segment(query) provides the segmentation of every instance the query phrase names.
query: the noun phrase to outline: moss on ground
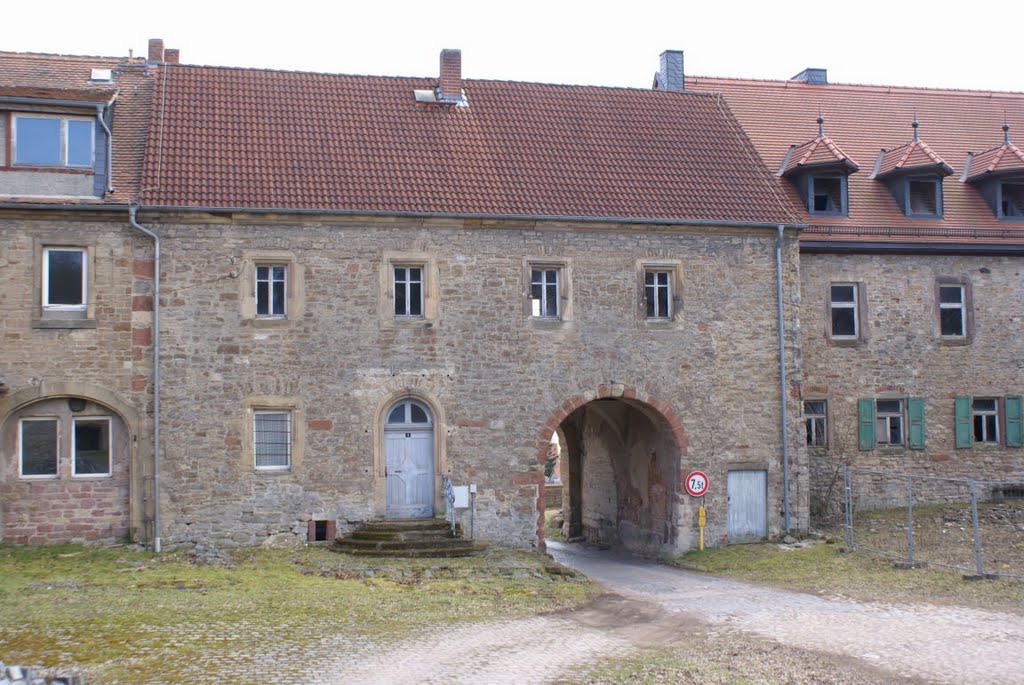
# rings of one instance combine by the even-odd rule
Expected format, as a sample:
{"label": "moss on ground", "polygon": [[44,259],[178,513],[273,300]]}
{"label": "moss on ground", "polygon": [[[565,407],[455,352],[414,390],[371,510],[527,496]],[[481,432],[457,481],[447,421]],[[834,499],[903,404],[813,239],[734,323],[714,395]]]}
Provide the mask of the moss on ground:
{"label": "moss on ground", "polygon": [[73,546],[0,547],[0,661],[55,667],[79,667],[98,682],[136,683],[181,678],[183,664],[213,663],[230,654],[236,661],[239,642],[270,645],[265,650],[303,649],[331,635],[343,634],[347,639],[387,641],[404,637],[426,624],[475,621],[550,611],[582,604],[589,597],[590,585],[583,579],[547,575],[544,556],[497,550],[476,558],[439,560],[359,559],[318,547],[295,550],[236,550],[230,566],[196,566],[183,554],[155,554],[125,549],[102,549]]}

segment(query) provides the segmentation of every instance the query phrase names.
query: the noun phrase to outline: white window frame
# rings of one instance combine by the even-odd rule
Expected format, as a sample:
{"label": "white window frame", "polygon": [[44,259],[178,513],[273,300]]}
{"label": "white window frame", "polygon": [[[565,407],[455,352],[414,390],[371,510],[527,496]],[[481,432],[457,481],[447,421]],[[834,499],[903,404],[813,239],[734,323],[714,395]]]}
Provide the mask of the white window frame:
{"label": "white window frame", "polygon": [[[70,458],[72,466],[72,475],[77,478],[104,478],[112,476],[114,454],[113,453],[113,441],[111,420],[109,416],[74,416],[72,420],[71,443],[71,451]],[[77,469],[78,463],[77,457],[76,430],[77,423],[81,421],[84,422],[105,422],[107,426],[106,430],[107,442],[107,451],[108,463],[106,472],[100,473],[78,473]]]}
{"label": "white window frame", "polygon": [[[831,339],[840,340],[855,340],[859,339],[861,328],[861,323],[859,313],[859,304],[860,292],[858,283],[842,282],[834,282],[829,284],[829,331]],[[833,311],[837,309],[851,309],[853,313],[853,320],[854,330],[852,334],[837,334],[834,329],[834,322]],[[851,302],[834,300],[832,290],[835,287],[848,287],[853,289],[853,297]]]}
{"label": "white window frame", "polygon": [[[963,284],[949,283],[939,283],[939,331],[941,337],[949,339],[960,339],[965,338],[967,333],[966,306],[966,288]],[[943,310],[954,310],[959,310],[960,314],[960,333],[954,334],[947,334],[942,332],[942,314]],[[960,294],[960,301],[957,303],[944,303],[941,296],[943,288],[954,288],[959,290]]]}
{"label": "white window frame", "polygon": [[[880,446],[903,446],[906,441],[906,403],[904,398],[897,398],[888,397],[875,399],[875,421],[876,443]],[[898,402],[898,410],[882,412],[879,405],[884,402]],[[894,442],[890,440],[893,421],[898,421],[899,433],[899,442]]]}
{"label": "white window frame", "polygon": [[[11,137],[12,151],[11,159],[14,166],[25,168],[40,167],[48,168],[61,167],[72,169],[92,169],[95,164],[96,131],[95,120],[89,117],[31,114],[15,114],[12,118],[12,133]],[[60,121],[59,138],[60,159],[56,164],[44,163],[19,162],[17,146],[18,142],[18,123],[19,119],[55,119]],[[91,126],[89,162],[87,165],[68,164],[68,147],[70,140],[67,132],[69,121],[79,121],[88,122]]]}
{"label": "white window frame", "polygon": [[[563,289],[563,268],[559,265],[530,264],[530,285],[529,296],[531,317],[540,320],[559,320],[562,316],[562,309],[561,300]],[[554,314],[547,313],[550,308],[548,290],[554,284]],[[534,297],[534,286],[540,286],[540,300]],[[554,272],[554,280],[553,284],[548,280],[549,272]],[[540,280],[535,280],[537,272],[540,274]]]}
{"label": "white window frame", "polygon": [[[37,417],[24,417],[19,420],[18,425],[18,445],[19,477],[23,479],[32,479],[53,480],[59,478],[60,468],[60,450],[61,442],[59,417],[53,416],[39,416]],[[45,422],[53,422],[55,425],[55,450],[53,455],[55,468],[55,474],[26,474],[24,471],[24,457],[23,453],[24,445],[23,427],[25,423],[32,422]]]}
{"label": "white window frame", "polygon": [[[803,404],[807,446],[813,448],[828,448],[828,402],[824,399],[804,399]],[[819,434],[814,430],[814,425],[820,423],[821,427],[821,433],[822,443],[815,443],[815,436]],[[808,405],[813,403],[822,405],[822,412],[809,412]]]}
{"label": "white window frame", "polygon": [[[256,318],[265,319],[283,319],[288,317],[288,273],[289,265],[285,263],[256,263],[254,271],[254,298]],[[260,283],[267,283],[267,314],[259,314],[260,306],[259,287]],[[277,302],[274,295],[273,285],[278,282],[282,283],[281,312],[280,314],[274,312],[274,306]],[[274,278],[274,268],[283,268],[283,275],[281,279]],[[260,269],[267,269],[267,279],[260,279]]]}
{"label": "white window frame", "polygon": [[[425,293],[426,287],[426,265],[417,263],[410,263],[392,262],[391,267],[393,304],[394,316],[399,319],[424,319],[426,303]],[[405,312],[398,312],[399,297],[398,299],[399,288],[404,293]],[[419,298],[410,297],[413,284],[419,284]],[[417,300],[419,307],[419,314],[410,313],[413,299]],[[405,279],[400,281],[397,272],[398,268],[405,270]],[[413,279],[410,272],[414,269],[419,270],[419,279]]]}
{"label": "white window frame", "polygon": [[[645,268],[644,273],[644,292],[645,318],[649,321],[670,321],[673,317],[673,292],[672,283],[674,279],[674,273],[671,269]],[[659,295],[663,290],[665,294],[665,304],[664,311],[661,311]],[[649,285],[647,281],[652,276],[655,282]],[[660,277],[664,277],[665,283],[659,283]],[[651,311],[653,302],[653,314]]]}
{"label": "white window frame", "polygon": [[[68,246],[52,246],[43,248],[42,279],[42,306],[45,311],[86,311],[88,304],[88,270],[89,254],[88,249]],[[78,252],[81,256],[81,289],[82,295],[80,304],[50,304],[49,299],[49,280],[50,263],[49,256],[51,252]]]}
{"label": "white window frame", "polygon": [[[295,435],[293,424],[294,420],[293,411],[289,409],[262,408],[264,409],[254,409],[252,413],[253,459],[254,468],[258,471],[286,471],[291,468],[294,449]],[[262,415],[283,415],[287,417],[286,433],[287,437],[287,443],[286,464],[259,465],[260,440],[257,430],[257,417]]]}
{"label": "white window frame", "polygon": [[[971,397],[972,425],[972,438],[975,443],[988,444],[999,444],[1000,440],[999,426],[1000,422],[999,409],[999,399],[990,397]],[[985,409],[978,409],[975,405],[979,402],[991,402],[993,407],[991,410]],[[980,438],[976,429],[978,417],[982,419]],[[989,436],[988,420],[991,416],[993,425],[992,434]]]}

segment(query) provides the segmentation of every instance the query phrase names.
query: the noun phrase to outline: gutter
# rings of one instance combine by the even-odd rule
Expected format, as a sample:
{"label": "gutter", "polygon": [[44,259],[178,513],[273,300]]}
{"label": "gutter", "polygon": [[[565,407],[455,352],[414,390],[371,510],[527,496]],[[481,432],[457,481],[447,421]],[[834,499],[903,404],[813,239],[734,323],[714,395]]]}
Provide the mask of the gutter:
{"label": "gutter", "polygon": [[113,193],[112,176],[112,132],[105,121],[104,116],[109,109],[109,105],[98,105],[96,108],[97,112],[96,117],[100,125],[106,133],[107,150],[106,159],[106,176],[107,182],[106,193]]}
{"label": "gutter", "polygon": [[777,301],[778,351],[780,383],[780,427],[782,448],[784,530],[788,533],[791,527],[790,518],[789,495],[788,445],[786,377],[784,343],[783,312],[782,261],[782,244],[784,236],[784,225],[780,224],[777,227],[778,235],[776,246],[776,279]]}
{"label": "gutter", "polygon": [[154,420],[153,447],[154,452],[153,459],[154,466],[153,483],[154,514],[153,523],[153,551],[159,553],[161,548],[160,483],[160,358],[160,236],[139,224],[136,219],[138,207],[132,204],[128,209],[130,225],[152,239],[154,243],[153,341],[154,353],[153,385],[154,389],[153,422]]}
{"label": "gutter", "polygon": [[800,252],[811,254],[899,254],[964,255],[1017,256],[1024,255],[1024,244],[1020,243],[1001,244],[987,243],[940,243],[894,242],[887,243],[875,242],[840,241],[824,241],[802,240],[800,244]]}

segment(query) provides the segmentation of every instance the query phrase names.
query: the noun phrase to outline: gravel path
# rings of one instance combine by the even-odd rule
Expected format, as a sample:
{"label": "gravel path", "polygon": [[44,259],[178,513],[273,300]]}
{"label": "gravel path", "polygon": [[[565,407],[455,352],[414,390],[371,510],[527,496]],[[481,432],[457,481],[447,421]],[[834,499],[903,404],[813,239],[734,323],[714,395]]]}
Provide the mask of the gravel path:
{"label": "gravel path", "polygon": [[695,619],[775,640],[783,644],[852,657],[898,675],[952,683],[1020,683],[1024,669],[1024,617],[959,607],[881,604],[834,600],[695,574],[607,552],[549,543],[549,550],[558,561],[579,570],[612,591],[648,602]]}

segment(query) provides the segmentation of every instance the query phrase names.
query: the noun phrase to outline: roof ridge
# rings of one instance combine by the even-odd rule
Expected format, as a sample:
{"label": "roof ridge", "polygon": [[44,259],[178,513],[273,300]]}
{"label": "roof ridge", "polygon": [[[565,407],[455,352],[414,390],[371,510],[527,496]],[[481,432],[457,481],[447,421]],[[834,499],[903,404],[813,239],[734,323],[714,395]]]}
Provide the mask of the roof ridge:
{"label": "roof ridge", "polygon": [[819,90],[826,89],[830,91],[836,90],[906,92],[929,93],[952,95],[991,96],[1005,96],[1024,97],[1024,90],[1016,91],[952,88],[948,88],[936,86],[913,86],[861,83],[853,83],[831,82],[827,84],[811,84],[801,81],[785,79],[751,78],[692,75],[685,78],[687,82],[694,81],[697,86],[702,80],[710,82],[720,81],[738,84],[748,83],[753,84],[773,84],[781,88],[810,88]]}

